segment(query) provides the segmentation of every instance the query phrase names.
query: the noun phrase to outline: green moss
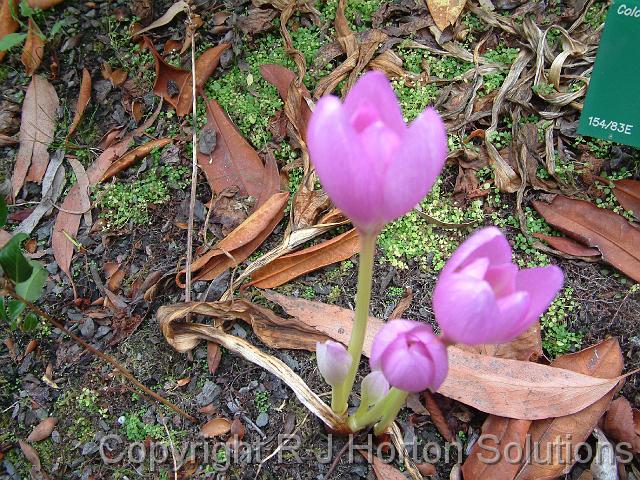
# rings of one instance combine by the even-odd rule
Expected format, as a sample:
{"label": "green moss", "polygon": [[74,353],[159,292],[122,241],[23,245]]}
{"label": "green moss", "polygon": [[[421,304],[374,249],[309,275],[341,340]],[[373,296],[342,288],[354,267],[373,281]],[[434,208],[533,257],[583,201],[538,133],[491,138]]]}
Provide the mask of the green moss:
{"label": "green moss", "polygon": [[316,294],[315,290],[312,286],[309,286],[305,287],[302,293],[302,297],[308,300],[312,300],[315,298]]}
{"label": "green moss", "polygon": [[149,223],[149,208],[153,205],[163,204],[170,200],[171,189],[183,189],[188,183],[188,168],[183,166],[159,165],[160,150],[150,152],[153,157],[152,166],[137,179],[130,182],[124,182],[118,181],[101,185],[94,194],[97,206],[101,209],[100,217],[106,219],[106,228],[113,229],[120,228],[130,223],[141,225]]}
{"label": "green moss", "polygon": [[[209,80],[205,87],[207,95],[216,100],[229,115],[241,132],[258,150],[273,138],[268,128],[270,118],[284,106],[275,88],[263,79],[259,67],[265,64],[280,64],[295,71],[295,64],[285,52],[282,37],[276,33],[265,35],[259,39],[255,45],[248,46],[244,60],[249,68],[245,70],[236,65],[219,78]],[[294,46],[301,51],[308,64],[312,64],[315,56],[322,43],[319,31],[314,28],[301,27],[291,33]],[[309,87],[328,72],[310,70],[305,79]]]}
{"label": "green moss", "polygon": [[595,30],[601,26],[604,22],[606,18],[608,7],[608,2],[596,2],[589,7],[586,13],[584,21],[588,26],[591,30]]}
{"label": "green moss", "polygon": [[493,49],[487,50],[484,54],[485,58],[492,62],[505,64],[506,65],[510,65],[514,62],[517,57],[519,53],[519,48],[510,48],[503,44],[499,44]]}
{"label": "green moss", "polygon": [[575,317],[578,307],[578,303],[574,297],[574,290],[570,287],[566,287],[555,299],[547,311],[541,318],[541,325],[543,341],[543,347],[546,353],[552,358],[581,348],[582,336],[580,333],[575,333],[568,330],[568,321]]}
{"label": "green moss", "polygon": [[393,80],[392,85],[398,98],[406,121],[411,121],[421,113],[425,108],[436,100],[438,93],[438,89],[435,84],[428,84],[418,83],[411,86],[400,80]]}
{"label": "green moss", "polygon": [[[422,268],[431,267],[435,270],[439,270],[443,267],[446,260],[469,232],[465,229],[457,229],[445,230],[430,222],[415,211],[411,212],[387,226],[380,234],[378,244],[382,252],[382,261],[399,268],[405,268],[408,260],[417,260]],[[484,217],[480,201],[475,201],[465,210],[455,206],[451,198],[442,194],[441,179],[433,188],[430,194],[421,203],[421,208],[424,213],[444,223],[458,224],[472,222],[481,223]]]}
{"label": "green moss", "polygon": [[[356,31],[365,29],[370,25],[372,15],[381,7],[384,2],[383,0],[350,0],[346,2],[345,11],[345,16],[352,30]],[[336,13],[338,4],[338,0],[328,0],[320,5],[320,11],[325,21],[333,23]]]}
{"label": "green moss", "polygon": [[264,390],[255,392],[254,403],[256,408],[258,412],[262,413],[266,413],[270,410],[271,406],[271,401],[269,396],[269,392]]}

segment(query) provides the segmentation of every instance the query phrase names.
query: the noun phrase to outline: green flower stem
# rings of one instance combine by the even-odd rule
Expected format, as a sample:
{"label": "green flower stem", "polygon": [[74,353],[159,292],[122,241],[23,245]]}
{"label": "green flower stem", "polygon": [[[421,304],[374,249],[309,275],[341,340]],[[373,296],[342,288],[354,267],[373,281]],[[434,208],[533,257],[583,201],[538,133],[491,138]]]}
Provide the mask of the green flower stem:
{"label": "green flower stem", "polygon": [[389,402],[381,419],[374,427],[374,434],[379,435],[387,430],[387,429],[395,419],[405,402],[408,395],[408,392],[394,388],[392,388],[389,393]]}
{"label": "green flower stem", "polygon": [[367,393],[368,392],[362,392],[361,397],[360,404],[356,412],[355,411],[354,417],[362,416],[363,415],[368,411],[369,407],[369,397]]}
{"label": "green flower stem", "polygon": [[331,406],[332,410],[340,415],[342,415],[346,413],[348,406],[347,402],[348,396],[344,392],[345,384],[339,384],[333,387],[332,386],[332,391]]}
{"label": "green flower stem", "polygon": [[394,419],[407,398],[408,392],[400,390],[394,387],[390,389],[387,395],[381,400],[371,409],[363,412],[359,409],[354,415],[350,417],[348,423],[353,432],[358,431],[374,423],[379,421],[375,428],[375,434],[383,432]]}
{"label": "green flower stem", "polygon": [[[361,247],[359,257],[359,264],[358,281],[356,301],[355,317],[348,349],[352,359],[352,363],[349,371],[342,386],[337,389],[336,396],[340,395],[336,403],[340,406],[348,404],[348,397],[353,388],[363,348],[369,312],[372,284],[374,257],[377,234],[359,232]],[[336,411],[336,413],[345,413]]]}

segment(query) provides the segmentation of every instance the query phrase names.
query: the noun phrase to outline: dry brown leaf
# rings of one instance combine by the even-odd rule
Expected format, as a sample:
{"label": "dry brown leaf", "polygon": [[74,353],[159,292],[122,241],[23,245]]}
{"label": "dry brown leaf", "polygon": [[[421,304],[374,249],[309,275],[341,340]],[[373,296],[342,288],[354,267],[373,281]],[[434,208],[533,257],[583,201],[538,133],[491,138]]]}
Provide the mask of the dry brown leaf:
{"label": "dry brown leaf", "polygon": [[200,135],[208,135],[215,138],[215,147],[210,151],[204,151],[201,147],[198,152],[198,163],[204,172],[212,191],[218,194],[231,187],[237,187],[241,196],[251,196],[255,198],[257,207],[263,204],[274,194],[279,191],[280,179],[274,158],[270,164],[264,165],[258,154],[237,129],[224,111],[215,100],[210,100],[206,103],[207,109],[207,123]]}
{"label": "dry brown leaf", "polygon": [[219,366],[221,360],[222,352],[218,344],[211,342],[207,342],[207,362],[210,374],[214,376]]}
{"label": "dry brown leaf", "polygon": [[396,305],[391,313],[388,318],[393,319],[401,318],[404,313],[410,306],[413,300],[413,292],[411,288],[406,288],[402,298],[400,300]]}
{"label": "dry brown leaf", "polygon": [[359,249],[359,239],[357,231],[353,229],[331,239],[291,254],[283,256],[271,262],[265,266],[255,271],[252,275],[252,281],[247,286],[251,285],[261,288],[273,288],[286,283],[295,278],[318,269],[347,259],[356,254]]}
{"label": "dry brown leaf", "polygon": [[[81,215],[76,213],[81,207],[85,193],[81,191],[80,185],[76,184],[70,190],[62,205],[62,210],[57,215],[52,234],[52,248],[55,259],[62,271],[71,279],[70,266],[73,255],[74,245],[69,237],[73,238],[76,234],[80,225]],[[105,149],[102,153],[87,170],[87,175],[90,185],[94,185],[98,183],[113,161],[121,156],[126,152],[133,137],[138,135],[154,123],[162,108],[162,102],[160,102],[155,112],[149,117],[145,123],[132,132],[126,135],[123,140]],[[72,280],[75,295],[75,287]]]}
{"label": "dry brown leaf", "polygon": [[455,25],[456,22],[463,10],[467,0],[426,0],[426,2],[432,17],[437,27],[443,32],[447,27]]}
{"label": "dry brown leaf", "polygon": [[163,147],[172,142],[172,138],[165,138],[152,140],[133,149],[113,162],[107,169],[100,180],[100,182],[106,181],[132,165],[139,160],[145,157],[154,149]]}
{"label": "dry brown leaf", "polygon": [[[275,194],[226,237],[219,242],[213,249],[193,261],[191,270],[195,274],[193,280],[211,280],[215,278],[227,269],[238,265],[243,261],[257,248],[263,243],[283,217],[289,195],[287,191]],[[182,269],[177,275],[176,280],[179,285],[183,285],[182,279],[186,271]]]}
{"label": "dry brown leaf", "polygon": [[128,74],[126,71],[120,69],[112,70],[111,66],[107,63],[103,62],[101,73],[102,77],[106,80],[110,81],[114,87],[121,85],[127,80]]}
{"label": "dry brown leaf", "polygon": [[41,441],[49,437],[54,429],[58,421],[57,418],[52,417],[48,417],[40,422],[32,431],[28,437],[27,436],[27,441],[32,442],[36,442]]}
{"label": "dry brown leaf", "polygon": [[91,76],[88,70],[84,67],[79,95],[73,120],[66,138],[68,140],[74,132],[81,120],[84,112],[90,100],[92,83]]}
{"label": "dry brown leaf", "polygon": [[42,76],[34,75],[26,93],[22,108],[22,115],[20,133],[20,145],[15,164],[12,179],[12,188],[13,196],[16,197],[26,180],[37,182],[41,182],[46,171],[49,161],[48,147],[53,140],[55,130],[57,110],[59,106],[59,99],[53,86]]}
{"label": "dry brown leaf", "polygon": [[[0,40],[7,35],[15,32],[19,26],[18,22],[13,18],[12,9],[17,10],[17,6],[18,2],[15,0],[2,0],[0,7]],[[0,51],[0,62],[1,62],[8,51]]]}
{"label": "dry brown leaf", "polygon": [[64,0],[27,0],[28,5],[33,8],[38,8],[44,10],[51,8],[55,6],[64,2]]}
{"label": "dry brown leaf", "polygon": [[444,415],[432,393],[427,390],[424,394],[425,406],[431,418],[432,423],[434,424],[441,435],[448,442],[453,443],[455,439],[450,427]]}
{"label": "dry brown leaf", "polygon": [[191,381],[191,377],[183,377],[185,378],[178,379],[176,383],[176,387],[179,388],[184,386],[190,383]]}
{"label": "dry brown leaf", "polygon": [[534,361],[543,356],[540,322],[539,321],[531,325],[527,331],[512,341],[505,344],[486,344],[471,346],[459,344],[456,347],[468,352],[492,356],[500,358],[527,361],[529,360]]}
{"label": "dry brown leaf", "polygon": [[547,235],[539,233],[534,233],[533,237],[543,240],[557,250],[570,255],[581,257],[597,257],[601,255],[599,250],[597,248],[587,247],[580,243],[568,237],[560,237]]}
{"label": "dry brown leaf", "polygon": [[[521,361],[495,358],[466,352],[454,347],[449,347],[449,375],[437,393],[454,399],[485,412],[509,417],[533,420],[572,414],[600,400],[618,384],[619,378],[609,379],[597,378],[565,369]],[[353,312],[336,306],[282,295],[266,290],[263,295],[269,300],[279,304],[298,321],[343,344],[348,344],[352,326]],[[363,352],[368,355],[375,335],[385,322],[370,316]]]}
{"label": "dry brown leaf", "polygon": [[32,352],[36,349],[38,345],[38,341],[34,339],[31,339],[25,348],[25,351],[23,355],[23,358],[27,355]]}
{"label": "dry brown leaf", "polygon": [[183,0],[179,0],[169,7],[165,13],[159,18],[146,27],[142,29],[135,32],[135,36],[140,35],[146,32],[151,30],[165,25],[172,21],[175,16],[179,13],[188,11],[189,7],[188,3]]}
{"label": "dry brown leaf", "polygon": [[41,464],[39,456],[36,450],[29,444],[23,440],[19,439],[18,443],[25,457],[33,466],[37,471],[41,471]]}
{"label": "dry brown leaf", "polygon": [[376,455],[364,450],[359,449],[359,451],[364,458],[370,463],[377,479],[378,480],[406,480],[405,476],[402,472],[392,465],[382,460]]}
{"label": "dry brown leaf", "polygon": [[437,474],[436,466],[432,464],[428,463],[420,463],[416,464],[416,466],[421,475],[426,476],[433,476]]}
{"label": "dry brown leaf", "polygon": [[640,181],[636,180],[625,179],[623,180],[617,180],[613,182],[615,186],[613,192],[619,202],[625,210],[632,211],[636,219],[640,219]]}
{"label": "dry brown leaf", "polygon": [[610,210],[599,208],[588,202],[557,195],[551,203],[537,201],[533,202],[534,207],[544,218],[551,225],[570,237],[589,247],[599,248],[604,260],[635,280],[640,282],[640,230],[634,227],[623,217]]}
{"label": "dry brown leaf", "polygon": [[32,18],[29,18],[28,23],[28,30],[21,57],[21,61],[25,67],[25,71],[28,76],[33,75],[37,70],[43,60],[45,43],[44,36],[37,25]]}
{"label": "dry brown leaf", "polygon": [[204,315],[214,319],[214,325],[218,326],[228,321],[239,319],[250,325],[261,341],[273,348],[302,349],[314,351],[317,342],[326,340],[326,336],[303,324],[295,319],[286,319],[278,316],[268,309],[242,299],[213,302],[193,302],[186,304],[167,305],[162,308],[166,324],[192,314]]}
{"label": "dry brown leaf", "polygon": [[[155,93],[176,109],[176,114],[181,117],[192,111],[192,81],[190,72],[170,65],[164,60],[148,37],[143,37],[146,46],[153,55],[155,59],[156,78],[153,89]],[[204,51],[196,61],[196,90],[201,89],[208,78],[218,66],[221,54],[231,46],[227,42]]]}
{"label": "dry brown leaf", "polygon": [[634,413],[630,403],[625,397],[620,397],[612,402],[604,418],[604,423],[602,428],[608,437],[619,442],[626,442],[631,445],[631,450],[636,453],[640,453],[640,434],[636,430],[636,426],[634,420]]}
{"label": "dry brown leaf", "polygon": [[520,420],[490,415],[483,424],[482,429],[483,441],[475,444],[462,466],[462,472],[465,480],[485,480],[496,479],[509,480],[513,479],[520,467],[519,463],[506,461],[504,453],[499,456],[500,460],[496,462],[489,462],[486,458],[492,458],[492,452],[505,452],[507,445],[518,446],[513,451],[524,451],[526,438],[532,420]]}
{"label": "dry brown leaf", "polygon": [[231,422],[225,418],[219,417],[213,419],[209,421],[202,427],[200,432],[201,436],[207,438],[211,438],[223,435],[229,432],[231,428]]}
{"label": "dry brown leaf", "polygon": [[[515,478],[519,480],[537,480],[543,478],[555,478],[570,470],[575,456],[573,446],[586,440],[610,404],[614,392],[612,389],[594,403],[573,414],[533,422],[529,430],[531,445],[540,450],[542,456],[551,450],[551,455],[547,455],[548,461],[539,461],[535,463],[525,463]],[[569,370],[596,378],[617,378],[623,369],[623,357],[618,341],[614,339],[609,339],[576,353],[559,357],[551,363],[552,367]]]}
{"label": "dry brown leaf", "polygon": [[109,278],[105,286],[112,292],[117,292],[120,288],[125,278],[127,273],[127,267],[118,268],[118,269],[106,278]]}

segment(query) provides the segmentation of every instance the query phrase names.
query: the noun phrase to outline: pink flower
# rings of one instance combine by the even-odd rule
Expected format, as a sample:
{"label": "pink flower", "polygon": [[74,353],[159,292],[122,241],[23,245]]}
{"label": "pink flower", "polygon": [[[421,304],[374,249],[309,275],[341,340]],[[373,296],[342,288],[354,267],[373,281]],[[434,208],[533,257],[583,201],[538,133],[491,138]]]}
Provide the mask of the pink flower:
{"label": "pink flower", "polygon": [[316,348],[317,361],[319,370],[322,376],[329,385],[334,386],[339,384],[344,381],[351,366],[352,360],[350,355],[345,347],[341,344],[334,341],[328,340],[323,343],[318,342]]}
{"label": "pink flower", "polygon": [[433,306],[436,319],[441,328],[446,341],[471,345],[487,343],[504,343],[510,341],[526,331],[548,307],[563,285],[563,272],[556,266],[532,268],[521,270],[512,262],[512,253],[508,241],[496,227],[489,227],[480,230],[467,239],[450,258],[440,274],[433,294]]}
{"label": "pink flower", "polygon": [[370,359],[371,370],[381,370],[391,386],[407,392],[419,392],[429,388],[435,392],[444,381],[448,370],[448,360],[446,346],[433,334],[433,330],[429,325],[419,322],[401,319],[390,321],[379,330],[373,342]]}
{"label": "pink flower", "polygon": [[371,71],[362,76],[347,95],[343,104],[336,96],[326,95],[318,101],[309,123],[307,137],[310,155],[323,187],[338,208],[342,210],[362,232],[376,232],[387,223],[407,213],[427,194],[443,167],[447,153],[447,137],[444,123],[434,109],[428,107],[408,127],[404,122],[398,101],[386,77],[381,72]]}

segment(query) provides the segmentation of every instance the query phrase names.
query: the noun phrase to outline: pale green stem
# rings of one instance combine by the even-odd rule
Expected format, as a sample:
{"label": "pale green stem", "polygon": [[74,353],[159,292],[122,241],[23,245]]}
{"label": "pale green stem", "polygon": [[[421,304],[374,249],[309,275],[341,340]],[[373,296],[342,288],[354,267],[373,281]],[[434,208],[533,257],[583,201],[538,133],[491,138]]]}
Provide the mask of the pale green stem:
{"label": "pale green stem", "polygon": [[345,400],[349,397],[344,395],[344,384],[339,384],[332,388],[331,408],[334,412],[342,415],[346,413],[348,407],[347,400]]}
{"label": "pale green stem", "polygon": [[390,395],[393,391],[393,397],[390,399],[386,409],[381,419],[374,427],[374,434],[379,435],[386,431],[387,429],[395,419],[405,402],[408,395],[408,392],[393,388],[391,388]]}
{"label": "pale green stem", "polygon": [[367,393],[368,392],[362,392],[361,395],[361,399],[360,404],[357,410],[354,415],[356,417],[364,415],[368,410],[369,408],[369,397]]}
{"label": "pale green stem", "polygon": [[[337,406],[348,405],[348,397],[353,388],[363,348],[368,318],[371,295],[373,270],[375,247],[377,234],[359,232],[361,247],[359,257],[359,263],[358,282],[356,300],[355,317],[348,349],[352,360],[351,366],[343,384],[340,388],[334,388],[334,396],[340,395],[336,402]],[[344,413],[336,411],[336,413]]]}
{"label": "pale green stem", "polygon": [[350,417],[348,422],[349,426],[354,432],[362,429],[376,422],[381,421],[376,426],[376,433],[377,435],[378,425],[384,424],[384,430],[395,418],[406,399],[408,393],[394,387],[390,389],[387,395],[372,408],[370,410],[361,412],[360,408],[354,415]]}

